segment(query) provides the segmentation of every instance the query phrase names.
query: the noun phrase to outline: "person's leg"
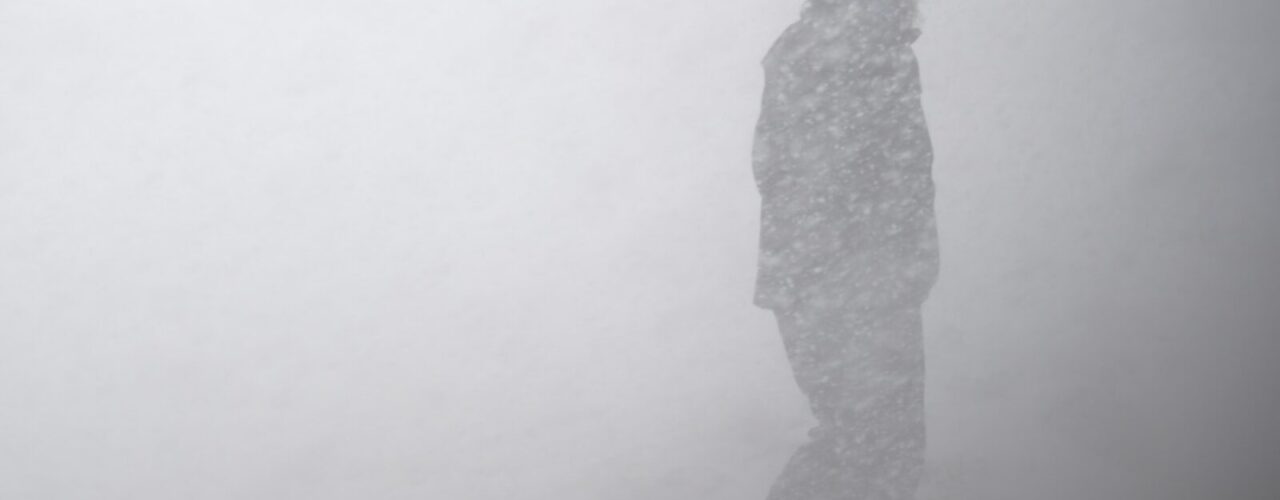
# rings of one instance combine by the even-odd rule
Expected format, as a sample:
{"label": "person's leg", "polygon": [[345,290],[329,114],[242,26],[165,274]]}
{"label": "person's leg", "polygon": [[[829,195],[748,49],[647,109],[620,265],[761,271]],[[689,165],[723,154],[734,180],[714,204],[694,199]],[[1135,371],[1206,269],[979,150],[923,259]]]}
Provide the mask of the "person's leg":
{"label": "person's leg", "polygon": [[923,470],[925,447],[924,379],[925,371],[921,315],[918,306],[854,322],[855,333],[843,354],[845,368],[839,392],[841,400],[831,405],[832,413],[827,418],[836,422],[835,426],[851,461],[865,476],[867,490],[863,500],[904,500],[913,498]]}
{"label": "person's leg", "polygon": [[923,399],[924,358],[919,308],[911,308],[883,314],[854,316],[830,311],[778,312],[779,325],[797,383],[808,398],[818,424],[810,433],[810,441],[797,450],[770,492],[769,500],[822,500],[855,499],[899,500],[912,498],[921,473],[925,443]]}
{"label": "person's leg", "polygon": [[797,384],[809,401],[811,410],[819,422],[809,433],[809,440],[795,452],[772,487],[767,500],[806,500],[852,498],[853,493],[859,490],[856,471],[843,462],[831,419],[824,418],[831,413],[828,409],[829,404],[837,400],[835,390],[839,387],[833,381],[838,379],[842,370],[840,356],[834,355],[848,333],[835,322],[810,314],[790,311],[776,311],[779,327],[788,358]]}

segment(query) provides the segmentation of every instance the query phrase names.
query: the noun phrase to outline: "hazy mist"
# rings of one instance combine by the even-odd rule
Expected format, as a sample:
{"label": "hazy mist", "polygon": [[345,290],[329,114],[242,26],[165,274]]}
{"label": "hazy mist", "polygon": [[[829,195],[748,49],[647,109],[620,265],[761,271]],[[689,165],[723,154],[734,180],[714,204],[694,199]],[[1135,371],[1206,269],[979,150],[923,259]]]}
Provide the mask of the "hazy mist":
{"label": "hazy mist", "polygon": [[[789,372],[772,316],[751,305],[760,204],[749,168],[765,50],[797,13],[799,1],[590,0],[454,2],[319,0],[1,0],[0,22],[0,499],[241,499],[688,500],[760,498],[811,422]],[[943,275],[927,306],[929,464],[920,500],[1271,500],[1280,491],[1280,82],[1280,4],[1272,0],[975,0],[924,0],[919,56],[935,160]]]}

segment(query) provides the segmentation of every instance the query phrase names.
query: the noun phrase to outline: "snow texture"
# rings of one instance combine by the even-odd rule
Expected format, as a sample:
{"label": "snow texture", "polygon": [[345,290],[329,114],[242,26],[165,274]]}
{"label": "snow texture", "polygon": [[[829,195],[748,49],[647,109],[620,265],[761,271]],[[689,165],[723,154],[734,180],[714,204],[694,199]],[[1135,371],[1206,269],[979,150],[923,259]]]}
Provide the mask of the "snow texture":
{"label": "snow texture", "polygon": [[[913,335],[886,336],[853,350],[827,349],[823,327],[911,332],[916,316],[833,318],[754,308],[763,201],[751,176],[753,135],[766,83],[760,60],[798,15],[800,0],[127,0],[4,0],[0,2],[0,500],[761,500],[819,420],[800,386],[816,392],[860,355],[876,361],[845,372],[859,382],[830,390],[889,392],[921,367]],[[933,161],[942,272],[922,311],[928,439],[918,500],[1274,500],[1280,497],[1280,362],[1280,264],[1280,66],[1280,2],[1273,0],[920,0],[916,52]],[[844,447],[911,474],[920,441],[908,430],[900,454]],[[893,280],[879,297],[825,293],[867,306],[924,292]],[[852,489],[896,484],[872,468],[839,470]],[[919,386],[896,387],[915,403],[889,406],[910,425]],[[880,196],[907,193],[890,171]],[[908,268],[871,266],[889,278]]]}
{"label": "snow texture", "polygon": [[922,106],[919,68],[910,45],[918,36],[913,26],[914,0],[859,0],[810,3],[801,19],[786,30],[765,57],[766,84],[753,155],[754,174],[762,198],[761,241],[755,304],[776,311],[791,366],[818,422],[807,443],[792,458],[768,497],[772,500],[912,499],[924,466],[924,359],[920,309],[938,275],[938,238],[934,214],[933,155]]}

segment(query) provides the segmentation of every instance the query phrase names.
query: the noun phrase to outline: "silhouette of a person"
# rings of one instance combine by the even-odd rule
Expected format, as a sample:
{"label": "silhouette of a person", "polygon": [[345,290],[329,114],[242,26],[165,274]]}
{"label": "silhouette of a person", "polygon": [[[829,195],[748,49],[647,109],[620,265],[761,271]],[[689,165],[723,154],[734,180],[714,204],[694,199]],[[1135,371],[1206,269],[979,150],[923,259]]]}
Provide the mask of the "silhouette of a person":
{"label": "silhouette of a person", "polygon": [[932,149],[921,105],[918,67],[910,44],[917,38],[915,0],[809,0],[799,20],[784,32],[765,57],[766,84],[753,154],[754,175],[762,198],[759,268],[754,302],[775,313],[793,373],[818,423],[772,487],[768,500],[912,499],[923,469],[925,441],[924,404],[924,363],[921,308],[938,275],[939,258],[933,206]]}

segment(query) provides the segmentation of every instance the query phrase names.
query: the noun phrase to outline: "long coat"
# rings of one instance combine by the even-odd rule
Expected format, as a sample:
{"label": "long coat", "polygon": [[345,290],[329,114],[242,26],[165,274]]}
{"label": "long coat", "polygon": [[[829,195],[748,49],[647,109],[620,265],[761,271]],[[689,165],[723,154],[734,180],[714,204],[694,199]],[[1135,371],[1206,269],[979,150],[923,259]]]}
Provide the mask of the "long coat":
{"label": "long coat", "polygon": [[855,29],[835,32],[801,22],[791,25],[772,47],[764,61],[766,84],[754,145],[753,170],[762,200],[759,263],[754,302],[760,307],[778,310],[800,306],[839,307],[863,311],[922,304],[937,277],[939,260],[934,211],[934,186],[931,175],[932,150],[921,104],[918,66],[910,45],[918,32],[872,33]]}

